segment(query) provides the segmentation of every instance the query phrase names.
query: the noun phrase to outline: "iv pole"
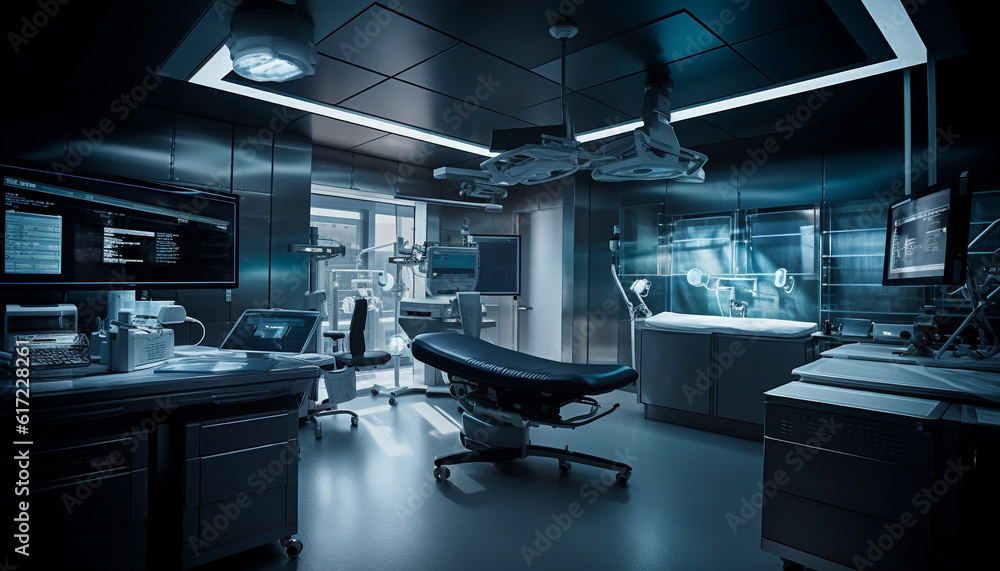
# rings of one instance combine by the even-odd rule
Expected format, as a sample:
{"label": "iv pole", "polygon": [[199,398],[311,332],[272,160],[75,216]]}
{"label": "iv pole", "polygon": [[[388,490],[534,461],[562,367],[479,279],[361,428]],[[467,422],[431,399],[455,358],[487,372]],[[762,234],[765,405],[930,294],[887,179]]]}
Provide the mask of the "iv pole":
{"label": "iv pole", "polygon": [[636,369],[636,356],[635,323],[636,317],[647,317],[652,314],[640,297],[637,305],[633,305],[619,279],[617,271],[617,261],[620,244],[619,236],[620,234],[620,226],[614,226],[614,238],[610,241],[609,246],[612,252],[612,256],[611,271],[613,279],[628,309],[630,319],[631,363],[632,368]]}

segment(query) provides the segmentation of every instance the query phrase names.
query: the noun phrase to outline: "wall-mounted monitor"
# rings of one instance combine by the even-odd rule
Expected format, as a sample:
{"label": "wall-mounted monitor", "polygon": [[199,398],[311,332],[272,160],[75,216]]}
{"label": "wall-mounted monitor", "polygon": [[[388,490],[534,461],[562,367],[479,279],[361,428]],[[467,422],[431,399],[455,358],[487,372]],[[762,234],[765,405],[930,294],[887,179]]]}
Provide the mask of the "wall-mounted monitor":
{"label": "wall-mounted monitor", "polygon": [[926,188],[890,205],[888,214],[883,273],[883,285],[963,285],[966,280],[967,247],[969,236],[972,189],[968,179],[968,172],[956,179]]}
{"label": "wall-mounted monitor", "polygon": [[470,238],[479,247],[479,277],[475,290],[484,295],[509,295],[516,296],[520,295],[520,235],[475,235]]}
{"label": "wall-mounted monitor", "polygon": [[238,284],[238,200],[235,196],[138,181],[64,174],[0,164],[0,190],[5,205],[0,224],[4,239],[4,257],[0,285],[4,289],[106,290],[149,287],[192,288],[235,288]]}
{"label": "wall-mounted monitor", "polygon": [[461,291],[473,291],[476,286],[479,274],[478,261],[478,248],[467,246],[430,245],[427,249],[426,256],[426,288],[429,295],[452,294]]}

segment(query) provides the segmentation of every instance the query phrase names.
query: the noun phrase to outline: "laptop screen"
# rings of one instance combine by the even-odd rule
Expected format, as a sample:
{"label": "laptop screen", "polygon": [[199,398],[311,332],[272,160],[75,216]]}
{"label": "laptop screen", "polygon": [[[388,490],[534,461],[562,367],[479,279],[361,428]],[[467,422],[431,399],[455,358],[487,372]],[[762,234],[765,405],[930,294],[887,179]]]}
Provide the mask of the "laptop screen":
{"label": "laptop screen", "polygon": [[302,353],[308,351],[321,319],[319,312],[276,309],[245,310],[221,345],[219,350],[252,353]]}

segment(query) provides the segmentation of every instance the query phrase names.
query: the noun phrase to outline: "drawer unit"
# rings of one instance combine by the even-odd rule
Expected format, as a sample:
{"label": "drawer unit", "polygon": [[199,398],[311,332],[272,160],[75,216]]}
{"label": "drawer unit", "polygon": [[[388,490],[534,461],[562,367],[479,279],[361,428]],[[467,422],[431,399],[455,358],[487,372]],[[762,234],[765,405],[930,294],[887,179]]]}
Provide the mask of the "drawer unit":
{"label": "drawer unit", "polygon": [[298,481],[297,407],[283,398],[278,401],[234,408],[221,407],[185,424],[184,433],[185,468],[182,494],[184,507],[182,518],[182,561],[185,569],[274,540],[287,540],[296,532]]}

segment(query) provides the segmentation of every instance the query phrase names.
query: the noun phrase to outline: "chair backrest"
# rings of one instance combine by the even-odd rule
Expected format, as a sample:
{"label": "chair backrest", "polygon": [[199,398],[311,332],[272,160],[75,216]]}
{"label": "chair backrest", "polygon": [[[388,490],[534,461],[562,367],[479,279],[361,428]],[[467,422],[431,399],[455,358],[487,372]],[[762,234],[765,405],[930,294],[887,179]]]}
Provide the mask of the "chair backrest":
{"label": "chair backrest", "polygon": [[355,300],[354,309],[352,315],[349,332],[349,345],[351,356],[362,356],[366,351],[366,345],[364,335],[366,324],[368,308],[367,298],[360,297]]}
{"label": "chair backrest", "polygon": [[482,311],[481,296],[479,292],[457,292],[457,297],[459,313],[459,317],[463,331],[467,335],[479,338],[482,326]]}

